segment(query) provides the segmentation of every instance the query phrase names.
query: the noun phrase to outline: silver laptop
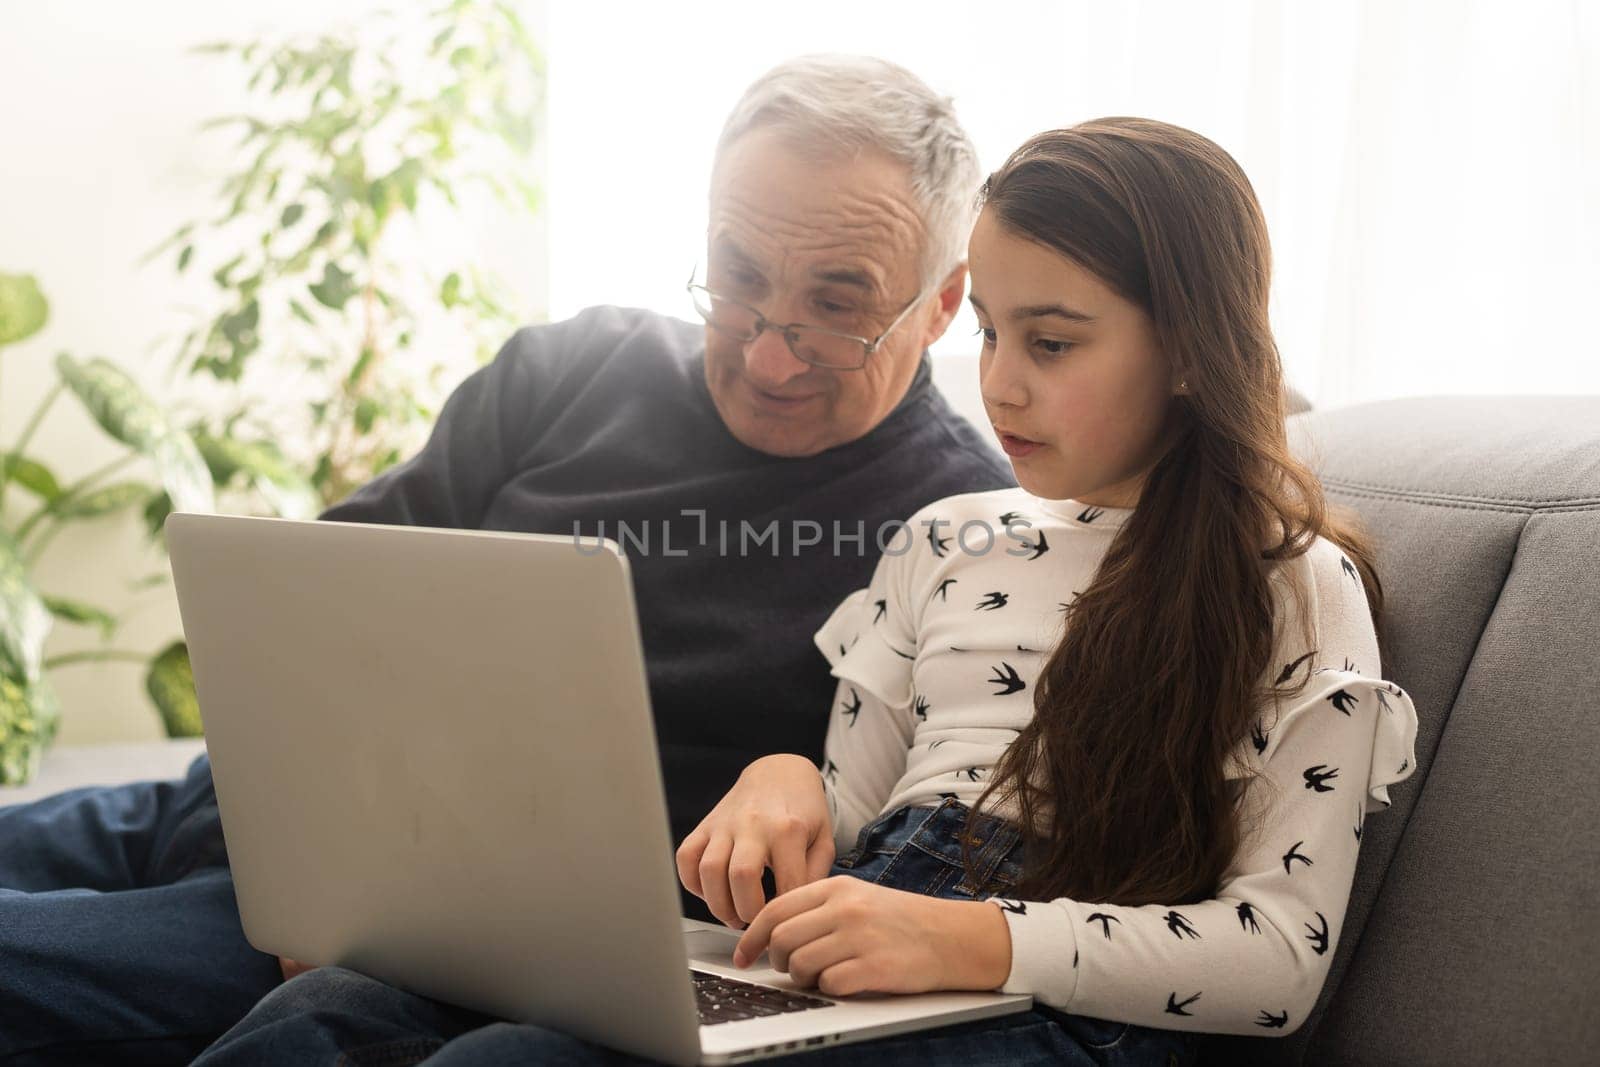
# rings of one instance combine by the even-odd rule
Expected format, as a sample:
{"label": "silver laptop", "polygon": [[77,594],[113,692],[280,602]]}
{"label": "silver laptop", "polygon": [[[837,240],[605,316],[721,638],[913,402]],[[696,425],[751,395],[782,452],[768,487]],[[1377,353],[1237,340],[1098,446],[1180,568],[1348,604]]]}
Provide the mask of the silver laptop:
{"label": "silver laptop", "polygon": [[553,536],[185,514],[169,517],[166,532],[245,934],[258,950],[318,965],[341,964],[412,991],[512,1020],[542,1024],[610,1047],[673,1064],[729,1063],[1028,1010],[1030,996],[960,993],[828,998],[758,961],[742,972],[731,964],[738,932],[683,917],[629,571],[616,545]]}

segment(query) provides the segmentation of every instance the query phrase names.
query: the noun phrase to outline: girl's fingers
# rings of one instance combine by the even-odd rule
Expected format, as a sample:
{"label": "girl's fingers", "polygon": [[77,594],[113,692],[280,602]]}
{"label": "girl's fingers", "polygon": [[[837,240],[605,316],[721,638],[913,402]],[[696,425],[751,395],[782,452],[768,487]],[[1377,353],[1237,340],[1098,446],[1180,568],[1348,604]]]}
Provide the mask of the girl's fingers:
{"label": "girl's fingers", "polygon": [[814,907],[784,920],[772,929],[766,948],[770,966],[781,972],[789,972],[791,955],[801,948],[834,932],[834,923],[822,907]]}
{"label": "girl's fingers", "polygon": [[846,937],[836,932],[831,932],[815,940],[812,940],[788,954],[788,972],[797,984],[809,987],[816,986],[819,976],[830,968],[854,958],[855,950]]}
{"label": "girl's fingers", "polygon": [[764,837],[747,831],[734,840],[727,868],[727,876],[734,910],[738,919],[745,924],[753,921],[766,902],[762,878],[768,858],[767,842]]}
{"label": "girl's fingers", "polygon": [[728,865],[733,845],[731,837],[724,833],[712,837],[701,857],[698,869],[703,891],[702,896],[712,914],[726,925],[735,926],[739,922],[728,880]]}

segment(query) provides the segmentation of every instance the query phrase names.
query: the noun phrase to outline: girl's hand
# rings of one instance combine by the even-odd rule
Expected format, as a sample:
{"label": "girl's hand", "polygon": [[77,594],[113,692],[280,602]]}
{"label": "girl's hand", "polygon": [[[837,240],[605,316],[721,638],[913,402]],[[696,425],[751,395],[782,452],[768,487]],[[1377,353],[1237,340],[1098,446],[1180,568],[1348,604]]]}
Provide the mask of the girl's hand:
{"label": "girl's hand", "polygon": [[705,901],[710,912],[727,926],[743,929],[767,904],[762,879],[764,870],[771,867],[778,895],[826,876],[832,865],[835,852],[829,808],[818,768],[803,756],[780,753],[751,762],[736,783],[677,849],[676,864],[682,885]]}
{"label": "girl's hand", "polygon": [[990,902],[945,900],[877,885],[851,876],[836,876],[812,883],[775,898],[758,915],[741,938],[734,955],[736,966],[745,967],[766,949],[773,969],[788,973],[798,983],[832,996],[847,996],[862,992],[913,993],[944,989],[993,990],[1004,984],[1011,970],[1010,930],[1000,910]]}

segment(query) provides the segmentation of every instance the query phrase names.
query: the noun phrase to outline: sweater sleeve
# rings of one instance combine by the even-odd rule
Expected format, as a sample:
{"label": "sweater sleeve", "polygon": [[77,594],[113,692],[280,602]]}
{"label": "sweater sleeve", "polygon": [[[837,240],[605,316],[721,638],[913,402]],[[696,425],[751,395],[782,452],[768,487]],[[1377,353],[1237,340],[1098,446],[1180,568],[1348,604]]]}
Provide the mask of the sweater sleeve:
{"label": "sweater sleeve", "polygon": [[886,555],[879,562],[869,587],[849,594],[817,632],[814,641],[827,660],[838,683],[825,741],[822,775],[833,819],[836,853],[842,855],[853,848],[860,830],[879,815],[905,770],[915,728],[911,702],[912,670],[916,653],[915,621],[909,612],[902,557]]}
{"label": "sweater sleeve", "polygon": [[1192,904],[1127,907],[1061,898],[1041,903],[990,898],[1005,914],[1012,938],[1012,968],[1002,992],[1030,992],[1043,1003],[1072,1013],[1156,1028],[1279,1037],[1297,1030],[1313,1009],[1328,973],[1347,908],[1365,815],[1389,806],[1388,786],[1411,776],[1417,718],[1408,694],[1378,677],[1378,648],[1359,579],[1344,557],[1330,547],[1309,569],[1311,648],[1297,635],[1276,642],[1273,675],[1303,673],[1307,685],[1296,696],[1269,699],[1251,739],[1251,767],[1261,775],[1246,790],[1242,810],[1249,820],[1243,842],[1212,899]]}

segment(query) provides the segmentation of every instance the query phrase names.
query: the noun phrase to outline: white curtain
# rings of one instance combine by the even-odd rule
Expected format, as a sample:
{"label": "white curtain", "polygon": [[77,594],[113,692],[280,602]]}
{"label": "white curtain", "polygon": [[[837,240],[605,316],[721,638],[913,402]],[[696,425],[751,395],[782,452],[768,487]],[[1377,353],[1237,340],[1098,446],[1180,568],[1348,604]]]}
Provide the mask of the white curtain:
{"label": "white curtain", "polygon": [[[1188,126],[1216,140],[1243,164],[1265,208],[1275,248],[1274,322],[1290,380],[1321,407],[1406,394],[1600,392],[1600,355],[1591,312],[1600,290],[1600,6],[1580,0],[1356,0],[1310,4],[1266,0],[1109,2],[872,3],[813,0],[809,3],[554,4],[549,7],[551,313],[558,318],[593,303],[625,303],[690,316],[681,285],[701,245],[711,150],[724,114],[749,80],[788,55],[811,51],[862,52],[897,60],[954,99],[988,169],[1036,131],[1109,114],[1140,114]],[[973,323],[964,316],[935,351],[970,353]]]}

